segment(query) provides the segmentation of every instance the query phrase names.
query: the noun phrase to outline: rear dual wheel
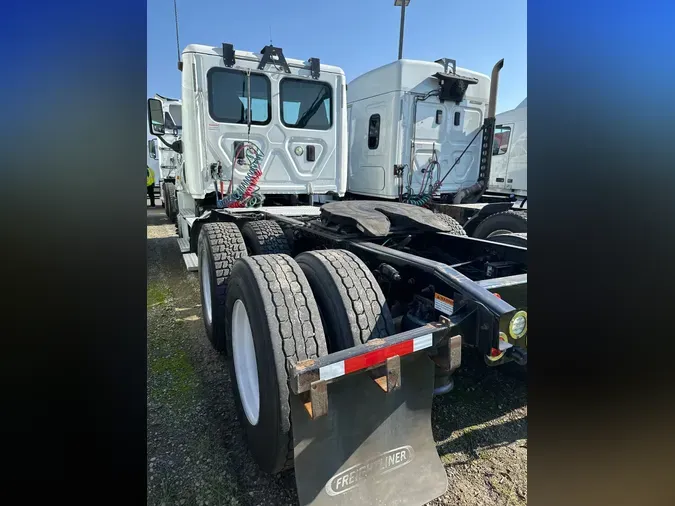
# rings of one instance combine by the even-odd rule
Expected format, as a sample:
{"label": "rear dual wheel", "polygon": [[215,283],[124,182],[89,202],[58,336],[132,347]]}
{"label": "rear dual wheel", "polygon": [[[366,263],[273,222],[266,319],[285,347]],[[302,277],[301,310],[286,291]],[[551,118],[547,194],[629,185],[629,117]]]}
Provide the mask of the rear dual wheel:
{"label": "rear dual wheel", "polygon": [[202,224],[198,240],[198,267],[203,319],[207,336],[213,347],[220,352],[225,351],[225,339],[226,321],[225,300],[229,278],[235,263],[238,259],[247,256],[244,240],[236,224],[223,222]]}
{"label": "rear dual wheel", "polygon": [[272,221],[253,221],[245,224],[240,232],[237,224],[229,222],[213,222],[202,225],[198,240],[198,266],[204,323],[207,335],[214,348],[220,352],[226,351],[225,340],[226,314],[224,309],[227,286],[234,265],[237,259],[250,255],[271,254],[288,254],[290,250],[285,235],[277,223]]}
{"label": "rear dual wheel", "polygon": [[251,221],[247,223],[242,227],[241,231],[249,253],[253,255],[268,254],[285,254],[290,255],[291,251],[289,245],[286,235],[278,223],[271,220],[260,220],[258,221]]}
{"label": "rear dual wheel", "polygon": [[338,250],[302,253],[296,260],[285,254],[257,255],[242,258],[235,263],[228,284],[225,307],[229,323],[226,327],[226,340],[233,391],[239,417],[252,455],[262,470],[273,474],[293,466],[293,443],[290,408],[289,371],[293,363],[326,355],[331,351],[348,348],[376,337],[385,337],[393,332],[393,322],[382,292],[366,266],[350,252]]}
{"label": "rear dual wheel", "polygon": [[306,276],[316,299],[327,334],[329,352],[340,351],[366,342],[372,338],[384,338],[394,333],[394,324],[384,296],[376,280],[366,265],[355,255],[347,250],[328,250],[303,252],[296,259]]}
{"label": "rear dual wheel", "polygon": [[225,306],[230,323],[226,328],[231,382],[238,414],[252,455],[260,468],[268,473],[276,473],[293,466],[293,442],[291,425],[289,375],[291,364],[324,356],[328,353],[319,311],[306,278],[299,266],[290,256],[279,254],[245,257],[235,263],[229,283]]}
{"label": "rear dual wheel", "polygon": [[[364,343],[371,338],[385,337],[393,332],[394,327],[386,301],[373,275],[361,260],[349,251],[327,250],[303,253],[295,260],[283,253],[265,254],[260,253],[289,250],[286,236],[275,221],[248,222],[240,231],[234,223],[208,223],[202,226],[198,244],[199,268],[204,320],[208,337],[215,349],[227,352],[232,387],[238,414],[251,452],[259,467],[266,472],[276,473],[293,466],[293,444],[290,409],[289,371],[292,364]],[[323,329],[330,329],[328,340]]]}

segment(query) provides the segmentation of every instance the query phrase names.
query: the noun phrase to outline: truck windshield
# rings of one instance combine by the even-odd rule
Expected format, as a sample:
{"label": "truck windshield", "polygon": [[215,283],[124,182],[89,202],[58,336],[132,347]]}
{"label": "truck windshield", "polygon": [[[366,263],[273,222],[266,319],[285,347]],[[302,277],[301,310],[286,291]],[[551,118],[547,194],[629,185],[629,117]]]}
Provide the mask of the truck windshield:
{"label": "truck windshield", "polygon": [[[209,112],[214,120],[223,123],[247,124],[248,120],[248,78],[245,73],[234,69],[212,68],[208,73],[208,90]],[[251,123],[261,125],[269,123],[271,114],[271,88],[269,79],[264,75],[251,72],[250,76],[251,114]]]}
{"label": "truck windshield", "polygon": [[332,90],[328,83],[303,79],[284,78],[280,83],[281,118],[284,125],[293,128],[324,130],[330,129],[332,125]]}

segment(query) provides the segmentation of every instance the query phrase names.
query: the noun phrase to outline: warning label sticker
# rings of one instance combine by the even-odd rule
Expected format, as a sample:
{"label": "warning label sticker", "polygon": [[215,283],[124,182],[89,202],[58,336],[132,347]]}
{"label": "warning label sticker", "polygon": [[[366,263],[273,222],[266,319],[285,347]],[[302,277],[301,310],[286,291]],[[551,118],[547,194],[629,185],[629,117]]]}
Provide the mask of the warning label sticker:
{"label": "warning label sticker", "polygon": [[434,305],[435,309],[448,316],[450,316],[453,314],[454,306],[454,301],[449,298],[435,292],[435,296]]}

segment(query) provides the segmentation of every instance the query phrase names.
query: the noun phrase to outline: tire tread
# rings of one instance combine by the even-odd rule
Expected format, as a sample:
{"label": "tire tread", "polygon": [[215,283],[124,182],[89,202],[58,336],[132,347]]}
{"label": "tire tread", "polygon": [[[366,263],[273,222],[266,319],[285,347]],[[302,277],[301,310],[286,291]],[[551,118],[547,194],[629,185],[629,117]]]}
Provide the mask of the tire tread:
{"label": "tire tread", "polygon": [[252,243],[251,246],[256,250],[253,254],[285,254],[290,255],[291,251],[285,234],[277,222],[270,220],[260,220],[258,221],[251,221],[245,224],[242,228],[242,234]]}
{"label": "tire tread", "polygon": [[295,363],[327,354],[323,327],[320,323],[319,311],[306,278],[300,267],[290,256],[283,254],[269,254],[246,257],[243,261],[247,263],[257,280],[263,300],[272,302],[265,309],[274,312],[274,318],[268,317],[268,321],[277,321],[277,329],[269,329],[273,339],[278,336],[285,362],[286,381],[279,381],[279,388],[283,403],[287,409],[282,409],[281,431],[288,436],[288,444],[284,462],[278,472],[291,468],[293,464],[293,441],[291,423],[291,394],[288,384],[288,379],[291,369]]}

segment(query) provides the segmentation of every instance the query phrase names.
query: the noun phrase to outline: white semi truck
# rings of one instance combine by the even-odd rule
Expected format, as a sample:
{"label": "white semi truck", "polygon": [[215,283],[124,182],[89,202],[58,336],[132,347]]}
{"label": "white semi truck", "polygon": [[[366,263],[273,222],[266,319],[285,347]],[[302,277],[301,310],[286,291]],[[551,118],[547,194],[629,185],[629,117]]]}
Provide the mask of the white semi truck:
{"label": "white semi truck", "polygon": [[175,179],[178,167],[178,155],[171,147],[173,143],[181,138],[182,128],[181,102],[177,99],[172,99],[156,94],[154,98],[161,103],[164,119],[165,133],[161,139],[157,138],[148,140],[148,156],[156,162],[151,166],[155,171],[161,201],[167,216],[171,221],[175,221],[178,213]]}
{"label": "white semi truck", "polygon": [[[481,154],[482,128],[488,113],[491,79],[486,75],[456,67],[455,60],[444,59],[434,62],[400,60],[375,69],[348,83],[349,149],[349,180],[348,197],[359,198],[384,199],[421,205],[448,214],[460,222],[469,235],[480,238],[491,238],[510,233],[520,233],[508,239],[526,245],[527,215],[520,207],[527,192],[511,192],[512,184],[503,184],[508,162],[511,172],[509,181],[515,177],[518,185],[526,185],[526,169],[523,173],[519,165],[526,164],[526,108],[498,116],[492,155],[492,170],[487,156]],[[437,81],[449,79],[448,93],[438,89]],[[518,141],[509,148],[509,135],[515,127]],[[525,120],[525,138],[520,134]]]}
{"label": "white semi truck", "polygon": [[[496,64],[491,77],[454,68],[447,59],[437,63],[402,60],[388,67],[379,86],[380,99],[364,85],[362,105],[354,89],[349,108],[344,71],[315,59],[286,59],[281,48],[268,45],[259,53],[235,50],[231,43],[216,47],[189,44],[182,53],[182,136],[169,144],[177,156],[178,243],[188,269],[198,271],[206,334],[214,347],[228,356],[234,398],[251,453],[262,470],[274,473],[293,467],[301,505],[383,504],[422,505],[443,494],[449,485],[433,441],[430,418],[433,395],[448,392],[464,346],[484,356],[486,364],[527,363],[527,251],[503,234],[500,242],[471,238],[454,219],[423,206],[437,195],[464,203],[479,199],[489,179],[497,78],[503,62]],[[148,100],[149,131],[160,138],[167,133],[160,99]],[[437,178],[438,165],[447,159],[460,169]],[[439,128],[452,133],[433,137]]]}
{"label": "white semi truck", "polygon": [[488,193],[506,195],[515,199],[514,208],[527,209],[527,98],[514,109],[496,115],[495,140],[493,147],[493,154],[490,184],[488,188]]}
{"label": "white semi truck", "polygon": [[489,186],[482,199],[485,202],[501,202],[505,200],[511,202],[511,208],[492,215],[475,229],[477,237],[492,238],[507,231],[515,233],[527,233],[527,98],[514,109],[496,115],[495,138],[493,145],[492,162]]}

